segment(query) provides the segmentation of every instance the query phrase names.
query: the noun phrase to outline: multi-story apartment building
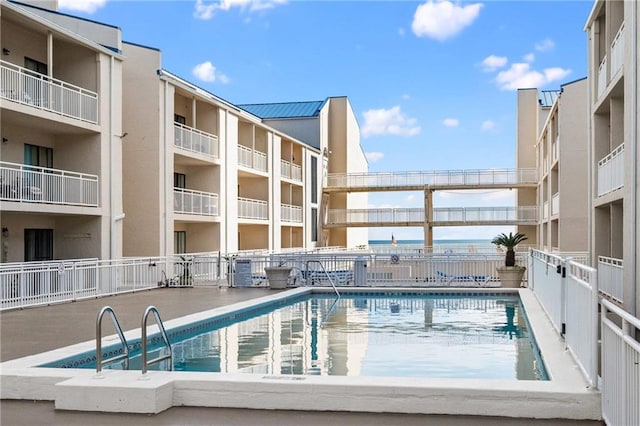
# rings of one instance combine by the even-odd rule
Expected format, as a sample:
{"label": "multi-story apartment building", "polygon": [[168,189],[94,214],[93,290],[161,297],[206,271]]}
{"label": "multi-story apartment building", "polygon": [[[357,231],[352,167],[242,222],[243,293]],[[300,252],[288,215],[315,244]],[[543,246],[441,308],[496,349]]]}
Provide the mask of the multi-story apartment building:
{"label": "multi-story apartment building", "polygon": [[4,1],[0,3],[1,11],[0,103],[1,107],[0,183],[0,204],[2,235],[1,262],[14,262],[72,258],[113,258],[122,256],[122,223],[121,118],[122,62],[120,29],[55,13],[56,2],[38,2],[38,7]]}
{"label": "multi-story apartment building", "polygon": [[640,183],[638,146],[640,113],[639,103],[640,89],[638,82],[639,73],[640,7],[636,1],[614,1],[596,0],[585,27],[588,37],[589,113],[590,165],[591,187],[590,195],[591,209],[591,233],[590,237],[592,261],[602,273],[608,273],[608,279],[621,280],[623,291],[623,307],[636,316],[640,315],[640,257],[639,242],[640,222],[638,188]]}
{"label": "multi-story apartment building", "polygon": [[[311,217],[307,218],[312,223],[318,222],[318,213],[320,225],[326,223],[326,215],[329,209],[361,209],[367,207],[368,197],[367,192],[322,194],[322,187],[326,186],[327,174],[364,173],[368,172],[368,163],[360,144],[360,134],[357,120],[347,97],[331,97],[322,101],[256,104],[239,105],[244,109],[262,118],[263,122],[288,134],[305,141],[322,152],[322,164],[312,158],[311,169],[314,177],[322,166],[322,181],[312,182],[310,198],[311,206]],[[368,244],[368,228],[329,228],[321,229],[320,245],[352,247]]]}
{"label": "multi-story apartment building", "polygon": [[539,179],[537,204],[540,208],[538,238],[539,246],[547,251],[558,252],[586,252],[588,248],[588,169],[587,154],[588,150],[587,133],[587,78],[560,85],[561,89],[552,106],[538,138],[537,151]]}

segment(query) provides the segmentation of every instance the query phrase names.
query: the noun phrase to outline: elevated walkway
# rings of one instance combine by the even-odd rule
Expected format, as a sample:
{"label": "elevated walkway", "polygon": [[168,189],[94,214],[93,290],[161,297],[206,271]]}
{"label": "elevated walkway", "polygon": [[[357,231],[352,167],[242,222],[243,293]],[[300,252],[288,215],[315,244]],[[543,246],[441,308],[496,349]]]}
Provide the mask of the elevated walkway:
{"label": "elevated walkway", "polygon": [[366,192],[431,190],[476,189],[506,189],[538,186],[538,173],[536,168],[532,169],[496,169],[474,170],[427,171],[417,172],[361,173],[335,174],[329,174],[324,192]]}
{"label": "elevated walkway", "polygon": [[327,220],[325,224],[325,228],[403,226],[421,227],[427,224],[434,226],[479,226],[502,225],[537,225],[537,207],[532,206],[524,207],[472,207],[434,208],[430,219],[425,217],[425,209],[421,208],[356,209],[328,210]]}

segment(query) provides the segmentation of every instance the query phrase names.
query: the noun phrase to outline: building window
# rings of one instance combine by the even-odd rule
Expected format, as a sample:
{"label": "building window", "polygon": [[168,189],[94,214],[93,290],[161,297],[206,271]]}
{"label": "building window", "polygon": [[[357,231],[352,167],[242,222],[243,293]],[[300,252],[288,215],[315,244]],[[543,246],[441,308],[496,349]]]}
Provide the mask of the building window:
{"label": "building window", "polygon": [[318,209],[316,208],[311,208],[311,241],[313,242],[317,242],[318,238]]}
{"label": "building window", "polygon": [[47,64],[38,61],[27,57],[25,57],[24,63],[24,67],[27,69],[43,75],[47,75],[48,73],[48,69]]}
{"label": "building window", "polygon": [[182,116],[178,114],[174,114],[174,122],[178,123],[182,125],[186,125],[186,117]]}
{"label": "building window", "polygon": [[317,204],[318,200],[318,181],[317,177],[318,172],[317,168],[318,164],[317,157],[313,156],[311,158],[311,202]]}
{"label": "building window", "polygon": [[186,231],[175,231],[174,234],[174,252],[175,254],[179,254],[186,253]]}
{"label": "building window", "polygon": [[24,262],[35,261],[44,261],[53,260],[53,229],[24,229]]}
{"label": "building window", "polygon": [[181,173],[174,173],[174,188],[178,188],[185,189],[186,187],[186,175]]}
{"label": "building window", "polygon": [[53,149],[34,145],[24,144],[24,164],[26,165],[53,168]]}

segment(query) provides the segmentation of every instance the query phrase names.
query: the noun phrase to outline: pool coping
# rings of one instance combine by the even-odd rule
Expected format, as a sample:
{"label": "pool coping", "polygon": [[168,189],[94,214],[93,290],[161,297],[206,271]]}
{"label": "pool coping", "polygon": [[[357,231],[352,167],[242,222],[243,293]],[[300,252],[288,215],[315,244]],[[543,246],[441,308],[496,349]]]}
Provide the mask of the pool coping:
{"label": "pool coping", "polygon": [[[157,413],[173,406],[229,407],[263,409],[312,410],[474,415],[536,418],[600,419],[600,393],[590,388],[532,292],[528,289],[478,288],[351,288],[347,289],[351,293],[428,293],[465,294],[490,293],[495,294],[519,292],[533,334],[543,358],[550,381],[535,381],[377,377],[305,376],[276,376],[240,373],[209,373],[149,371],[144,379],[139,371],[106,370],[98,376],[94,370],[45,368],[35,366],[95,349],[94,340],[6,362],[0,364],[0,398],[5,399],[55,400],[56,408],[73,410],[141,413]],[[292,289],[275,294],[181,317],[164,323],[167,330],[210,317],[309,294],[333,292],[332,288],[307,288]],[[140,338],[140,329],[125,332],[128,341]],[[118,339],[116,334],[105,339],[105,346]]]}

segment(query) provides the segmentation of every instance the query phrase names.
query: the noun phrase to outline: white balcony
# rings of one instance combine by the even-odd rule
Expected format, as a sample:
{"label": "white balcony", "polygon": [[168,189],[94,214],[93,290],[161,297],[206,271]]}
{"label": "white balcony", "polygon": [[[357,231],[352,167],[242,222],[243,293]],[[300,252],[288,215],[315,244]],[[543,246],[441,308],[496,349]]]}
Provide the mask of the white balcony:
{"label": "white balcony", "polygon": [[551,209],[551,215],[554,216],[559,214],[559,193],[557,192],[552,196]]}
{"label": "white balcony", "polygon": [[284,222],[298,223],[302,223],[303,221],[302,207],[300,206],[291,205],[285,204],[281,204],[281,220]]}
{"label": "white balcony", "polygon": [[180,188],[174,188],[174,213],[183,214],[201,215],[206,216],[218,216],[218,194]]}
{"label": "white balcony", "polygon": [[238,145],[238,164],[245,167],[259,171],[263,172],[267,172],[267,154],[257,151],[242,145]]}
{"label": "white balcony", "polygon": [[624,144],[620,144],[618,147],[598,162],[598,176],[597,195],[602,196],[607,194],[624,186]]}
{"label": "white balcony", "polygon": [[543,208],[542,216],[544,220],[548,219],[549,217],[549,202],[544,200],[542,210]]}
{"label": "white balcony", "polygon": [[214,135],[178,123],[174,123],[174,134],[175,146],[188,151],[209,156],[213,158],[218,158],[219,154],[218,141],[218,137]]}
{"label": "white balcony", "polygon": [[239,197],[238,200],[238,217],[242,219],[263,220],[268,220],[268,203],[265,201]]}
{"label": "white balcony", "polygon": [[615,37],[611,45],[611,78],[613,79],[617,74],[623,67],[624,63],[624,22],[620,28]]}
{"label": "white balcony", "polygon": [[98,94],[66,82],[37,73],[4,61],[0,61],[0,98],[26,105],[43,110],[95,124],[98,124]]}
{"label": "white balcony", "polygon": [[39,167],[4,162],[0,162],[0,199],[7,201],[94,207],[98,207],[99,202],[98,197],[99,180],[96,175]]}
{"label": "white balcony", "polygon": [[551,150],[552,156],[552,164],[554,164],[558,161],[559,157],[559,136],[557,136],[555,141],[552,144]]}
{"label": "white balcony", "polygon": [[608,82],[607,77],[606,68],[607,70],[607,60],[606,55],[602,60],[600,64],[598,69],[597,82],[597,91],[598,99],[603,94],[606,88]]}
{"label": "white balcony", "polygon": [[302,170],[301,166],[297,165],[281,159],[281,177],[297,181],[302,181]]}
{"label": "white balcony", "polygon": [[598,288],[600,292],[620,302],[623,302],[623,260],[601,256],[600,256],[598,258]]}

